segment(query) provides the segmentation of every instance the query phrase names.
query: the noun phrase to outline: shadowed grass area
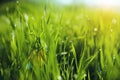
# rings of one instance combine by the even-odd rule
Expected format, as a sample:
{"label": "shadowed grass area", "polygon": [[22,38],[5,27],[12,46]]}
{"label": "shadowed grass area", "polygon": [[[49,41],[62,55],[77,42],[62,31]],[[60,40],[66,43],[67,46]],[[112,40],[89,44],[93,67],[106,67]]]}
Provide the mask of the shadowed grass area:
{"label": "shadowed grass area", "polygon": [[47,3],[43,3],[37,4],[33,3],[19,2],[20,3],[10,2],[12,3],[7,3],[1,6],[0,11],[0,68],[0,80],[119,80],[120,58],[120,40],[119,36],[120,34],[119,23],[119,19],[120,15],[117,13],[109,11],[105,11],[101,9],[94,10],[83,6],[64,6],[60,7],[52,4]]}

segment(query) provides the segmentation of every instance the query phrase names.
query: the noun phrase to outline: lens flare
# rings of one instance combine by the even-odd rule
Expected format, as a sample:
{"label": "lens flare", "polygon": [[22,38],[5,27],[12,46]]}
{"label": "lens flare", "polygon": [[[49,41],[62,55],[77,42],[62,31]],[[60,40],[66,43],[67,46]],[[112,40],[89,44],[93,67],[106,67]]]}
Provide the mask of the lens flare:
{"label": "lens flare", "polygon": [[98,2],[97,2],[100,7],[108,8],[115,7],[118,5],[118,1],[116,0],[98,0]]}

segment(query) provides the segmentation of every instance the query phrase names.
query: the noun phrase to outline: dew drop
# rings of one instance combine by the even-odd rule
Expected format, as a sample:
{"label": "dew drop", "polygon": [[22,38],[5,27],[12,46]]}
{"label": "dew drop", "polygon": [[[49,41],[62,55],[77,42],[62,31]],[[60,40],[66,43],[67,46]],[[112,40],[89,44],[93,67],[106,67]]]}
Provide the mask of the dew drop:
{"label": "dew drop", "polygon": [[94,32],[98,31],[98,29],[96,28],[94,28]]}
{"label": "dew drop", "polygon": [[62,80],[62,78],[59,74],[58,79],[58,80]]}
{"label": "dew drop", "polygon": [[85,77],[88,75],[84,74],[84,78]]}
{"label": "dew drop", "polygon": [[113,60],[117,59],[116,58],[114,54],[113,56]]}
{"label": "dew drop", "polygon": [[26,22],[28,22],[29,17],[28,16],[26,13],[24,13],[24,17]]}
{"label": "dew drop", "polygon": [[74,74],[74,78],[77,79],[78,75],[76,74]]}
{"label": "dew drop", "polygon": [[66,55],[68,53],[66,52],[62,52],[61,55]]}
{"label": "dew drop", "polygon": [[17,0],[16,3],[19,4],[19,1]]}
{"label": "dew drop", "polygon": [[102,50],[100,47],[99,51],[101,52]]}
{"label": "dew drop", "polygon": [[15,34],[16,33],[12,32],[12,41],[16,40],[15,39]]}

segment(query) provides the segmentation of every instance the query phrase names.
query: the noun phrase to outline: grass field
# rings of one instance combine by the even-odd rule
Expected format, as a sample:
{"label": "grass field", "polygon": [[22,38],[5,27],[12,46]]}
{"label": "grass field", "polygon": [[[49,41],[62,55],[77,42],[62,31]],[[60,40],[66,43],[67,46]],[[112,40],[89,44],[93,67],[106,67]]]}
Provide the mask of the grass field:
{"label": "grass field", "polygon": [[0,8],[0,80],[119,80],[120,78],[120,49],[120,22],[119,24],[120,18],[120,13],[110,10],[96,9],[88,8],[84,6],[77,6],[73,5],[69,6],[59,6],[48,3],[37,4],[33,3],[18,2],[16,3],[13,2],[4,4]]}

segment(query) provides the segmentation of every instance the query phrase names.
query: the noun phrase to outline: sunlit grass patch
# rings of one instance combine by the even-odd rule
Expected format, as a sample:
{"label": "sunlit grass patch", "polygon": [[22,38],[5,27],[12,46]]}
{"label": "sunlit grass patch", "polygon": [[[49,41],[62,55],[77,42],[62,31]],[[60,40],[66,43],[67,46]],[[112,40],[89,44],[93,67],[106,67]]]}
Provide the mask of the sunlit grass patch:
{"label": "sunlit grass patch", "polygon": [[23,2],[17,3],[10,3],[10,5],[4,5],[0,10],[2,12],[0,15],[0,79],[3,80],[9,80],[7,79],[14,80],[32,80],[36,79],[37,80],[41,79],[42,80],[95,80],[118,80],[120,75],[119,71],[120,65],[119,61],[120,55],[119,56],[120,51],[119,46],[120,48],[119,35],[120,35],[119,28],[119,13],[112,12],[108,11],[105,11],[101,9],[95,10],[84,7],[78,6],[67,6],[61,7],[45,3],[37,5],[30,3],[27,4]]}

